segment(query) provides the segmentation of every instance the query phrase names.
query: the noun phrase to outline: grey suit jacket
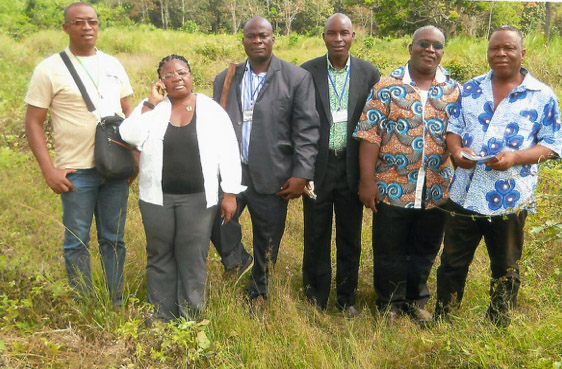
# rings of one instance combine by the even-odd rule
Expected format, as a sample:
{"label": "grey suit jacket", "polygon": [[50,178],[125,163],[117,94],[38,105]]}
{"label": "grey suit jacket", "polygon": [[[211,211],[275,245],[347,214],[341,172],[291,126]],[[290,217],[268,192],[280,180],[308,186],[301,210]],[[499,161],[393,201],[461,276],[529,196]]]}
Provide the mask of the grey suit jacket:
{"label": "grey suit jacket", "polygon": [[[314,86],[310,74],[301,68],[273,56],[264,83],[256,99],[253,114],[252,129],[250,137],[248,163],[251,179],[256,191],[263,194],[276,194],[289,177],[300,177],[310,180],[314,179],[314,165],[317,154],[317,144],[319,137],[319,120],[314,101]],[[233,124],[238,141],[242,143],[242,113],[240,88],[246,62],[237,65],[236,72],[229,91],[227,110]],[[214,79],[213,98],[219,102],[226,74],[226,69]]]}
{"label": "grey suit jacket", "polygon": [[[352,136],[372,88],[381,79],[378,69],[370,63],[352,56],[349,86],[346,159],[346,174],[348,186],[351,191],[357,191],[359,175],[359,168],[358,155],[359,143]],[[330,130],[330,110],[329,91],[326,55],[324,55],[304,63],[302,67],[310,72],[313,78],[316,90],[316,106],[320,119],[320,137],[318,145],[318,156],[316,162],[315,176],[314,180],[316,186],[321,186],[325,177],[328,159],[328,150]]]}

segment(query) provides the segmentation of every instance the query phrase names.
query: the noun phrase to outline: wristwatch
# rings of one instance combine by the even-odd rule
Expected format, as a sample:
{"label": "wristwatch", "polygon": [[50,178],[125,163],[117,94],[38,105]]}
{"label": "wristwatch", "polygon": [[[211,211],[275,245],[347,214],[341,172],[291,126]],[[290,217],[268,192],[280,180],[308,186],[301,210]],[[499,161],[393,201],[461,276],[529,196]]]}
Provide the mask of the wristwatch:
{"label": "wristwatch", "polygon": [[155,107],[155,105],[147,101],[144,101],[143,104],[143,106],[145,106],[153,110]]}

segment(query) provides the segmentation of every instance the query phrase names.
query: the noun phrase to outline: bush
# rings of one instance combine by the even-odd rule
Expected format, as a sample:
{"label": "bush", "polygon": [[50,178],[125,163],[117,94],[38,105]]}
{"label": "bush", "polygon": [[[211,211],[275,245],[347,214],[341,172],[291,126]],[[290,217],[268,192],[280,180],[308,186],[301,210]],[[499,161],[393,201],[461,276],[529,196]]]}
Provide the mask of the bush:
{"label": "bush", "polygon": [[182,31],[188,33],[195,33],[199,31],[199,27],[196,22],[189,20],[185,22],[185,24],[179,29]]}
{"label": "bush", "polygon": [[372,49],[374,45],[374,41],[375,41],[373,37],[372,36],[368,36],[364,38],[363,43],[364,47],[369,48],[367,49]]}

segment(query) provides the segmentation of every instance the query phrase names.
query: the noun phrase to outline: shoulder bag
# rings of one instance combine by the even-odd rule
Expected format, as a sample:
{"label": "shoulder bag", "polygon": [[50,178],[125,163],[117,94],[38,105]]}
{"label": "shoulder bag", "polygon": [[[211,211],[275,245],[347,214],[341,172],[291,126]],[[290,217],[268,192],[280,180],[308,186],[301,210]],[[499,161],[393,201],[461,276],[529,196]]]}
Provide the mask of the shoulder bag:
{"label": "shoulder bag", "polygon": [[[98,172],[107,179],[111,180],[124,179],[131,177],[134,173],[135,163],[133,152],[134,148],[130,146],[122,140],[119,131],[119,126],[123,120],[121,116],[116,115],[99,118],[96,128],[95,139],[94,156],[95,166]],[[71,62],[66,52],[63,51],[59,54],[73,77],[87,106],[89,112],[93,113],[96,109],[89,96],[84,85]]]}

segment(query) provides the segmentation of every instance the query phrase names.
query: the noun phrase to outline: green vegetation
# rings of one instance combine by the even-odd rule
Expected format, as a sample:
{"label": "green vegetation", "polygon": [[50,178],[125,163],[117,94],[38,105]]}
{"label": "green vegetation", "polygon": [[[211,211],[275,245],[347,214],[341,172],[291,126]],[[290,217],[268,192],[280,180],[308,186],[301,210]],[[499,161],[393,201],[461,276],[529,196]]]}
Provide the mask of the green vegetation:
{"label": "green vegetation", "polygon": [[[460,35],[485,36],[490,29],[505,24],[511,24],[521,28],[525,34],[542,31],[546,34],[561,34],[562,5],[551,2],[493,2],[488,1],[444,0],[188,0],[84,0],[94,6],[102,21],[102,27],[113,27],[117,26],[136,27],[142,23],[163,29],[174,29],[189,33],[199,30],[208,33],[238,33],[248,19],[257,15],[265,16],[270,20],[276,31],[287,35],[296,32],[303,35],[321,35],[325,19],[335,12],[343,12],[349,15],[358,30],[380,37],[398,37],[409,34],[420,26],[432,24],[443,29],[447,38]],[[0,30],[18,37],[40,30],[58,28],[63,20],[62,9],[76,0],[13,0],[0,3]]]}
{"label": "green vegetation", "polygon": [[[375,310],[372,284],[371,215],[365,212],[358,301],[362,313],[356,320],[347,320],[330,304],[328,312],[322,314],[304,302],[301,281],[302,245],[302,211],[300,201],[291,201],[286,231],[272,280],[271,295],[263,311],[251,313],[242,301],[242,287],[223,277],[220,261],[213,248],[209,254],[208,308],[200,319],[171,325],[143,326],[150,307],[145,302],[145,244],[138,204],[136,183],[131,190],[126,235],[128,250],[125,272],[125,304],[119,311],[113,309],[105,291],[94,233],[91,246],[96,295],[89,302],[75,302],[66,281],[61,245],[63,231],[60,200],[46,185],[25,141],[23,122],[25,110],[23,99],[32,70],[41,59],[64,48],[68,42],[64,32],[52,30],[17,39],[0,34],[0,156],[0,335],[0,368],[458,368],[533,368],[550,369],[562,367],[562,166],[561,161],[543,164],[537,200],[538,214],[528,217],[526,245],[521,264],[522,286],[512,325],[504,331],[498,331],[484,320],[488,301],[489,273],[487,256],[483,246],[479,249],[470,271],[465,300],[451,323],[422,330],[404,317],[389,327]],[[239,36],[190,34],[142,26],[135,29],[109,28],[100,33],[99,48],[118,57],[127,69],[134,88],[133,105],[148,94],[160,58],[173,52],[185,55],[193,65],[197,91],[209,94],[215,74],[224,69],[230,60],[241,61],[244,57]],[[562,96],[562,40],[555,36],[546,47],[542,36],[526,37],[527,54],[525,64],[533,74],[549,84]],[[462,81],[487,70],[484,39],[461,37],[449,40],[443,62]],[[406,62],[408,38],[382,39],[359,36],[351,52],[374,63],[385,73]],[[275,51],[278,56],[298,64],[326,52],[321,39],[296,35],[276,37]],[[251,245],[249,218],[244,215],[245,245]],[[430,279],[430,289],[435,292],[435,273],[434,269]],[[433,298],[427,308],[433,309]]]}

